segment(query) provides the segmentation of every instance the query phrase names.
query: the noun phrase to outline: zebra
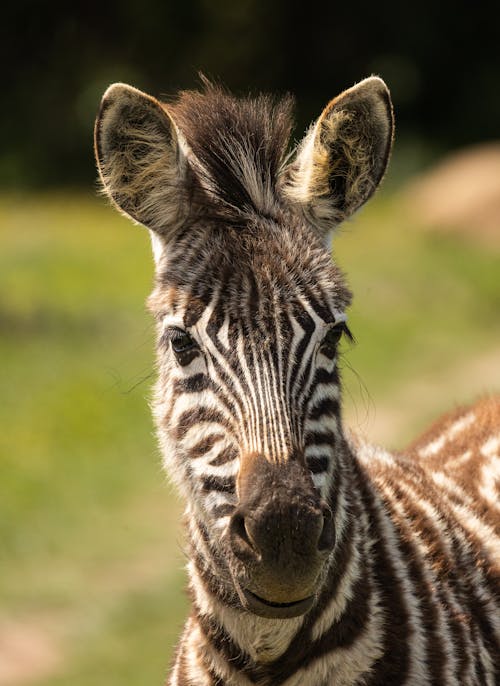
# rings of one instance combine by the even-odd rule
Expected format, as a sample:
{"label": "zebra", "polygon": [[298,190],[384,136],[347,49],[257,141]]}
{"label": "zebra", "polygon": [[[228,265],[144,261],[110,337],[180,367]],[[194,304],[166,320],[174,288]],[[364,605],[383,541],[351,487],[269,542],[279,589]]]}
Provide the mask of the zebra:
{"label": "zebra", "polygon": [[103,190],[120,212],[150,230],[155,264],[155,286],[147,304],[157,323],[158,373],[153,410],[164,463],[185,499],[190,610],[167,683],[171,686],[208,686],[489,685],[500,684],[499,540],[500,398],[488,397],[444,417],[404,453],[394,454],[370,445],[342,424],[339,341],[352,338],[346,314],[352,297],[341,269],[331,259],[330,238],[336,227],[369,200],[384,175],[392,147],[394,122],[390,92],[382,79],[372,75],[332,99],[291,154],[292,97],[234,97],[222,87],[205,81],[200,91],[185,91],[166,104],[126,84],[113,84],[105,91],[95,125],[95,152]]}

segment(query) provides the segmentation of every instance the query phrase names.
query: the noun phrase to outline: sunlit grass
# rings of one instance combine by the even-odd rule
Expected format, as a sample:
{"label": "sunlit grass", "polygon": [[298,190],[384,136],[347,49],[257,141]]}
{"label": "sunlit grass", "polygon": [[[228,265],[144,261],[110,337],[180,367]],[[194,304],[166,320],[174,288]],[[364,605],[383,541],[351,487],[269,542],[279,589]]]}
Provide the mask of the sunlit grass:
{"label": "sunlit grass", "polygon": [[[153,276],[147,235],[116,215],[97,199],[63,196],[4,198],[0,203],[1,279],[0,314],[2,377],[1,391],[0,478],[0,601],[5,621],[18,617],[36,628],[39,616],[53,615],[54,640],[64,653],[62,682],[67,662],[70,683],[78,683],[74,669],[97,684],[99,670],[103,672],[102,683],[137,683],[140,679],[130,671],[130,682],[120,678],[119,666],[103,679],[118,652],[112,644],[122,645],[121,660],[127,661],[134,649],[127,647],[127,632],[141,654],[152,645],[151,633],[159,629],[157,658],[164,672],[185,605],[178,581],[183,562],[179,529],[180,505],[162,475],[148,405],[153,367],[154,330],[143,304]],[[155,610],[158,621],[145,621]],[[132,631],[135,623],[142,624],[137,634]]]}
{"label": "sunlit grass", "polygon": [[[0,198],[0,352],[2,381],[0,387],[0,603],[6,620],[35,626],[51,617],[49,630],[43,629],[63,656],[56,672],[39,678],[43,686],[119,686],[162,682],[186,608],[181,570],[183,561],[179,503],[162,474],[148,406],[153,368],[154,329],[143,305],[153,277],[148,234],[118,216],[102,202],[88,195],[54,195]],[[414,382],[436,377],[452,380],[464,362],[498,345],[500,330],[500,257],[467,242],[420,233],[392,196],[378,198],[341,232],[333,248],[356,294],[349,321],[359,343],[344,353],[348,418],[363,414],[367,395],[359,392],[358,374],[374,402],[387,405]],[[415,426],[439,406],[470,398],[455,398],[453,386],[442,385],[436,398],[410,397],[408,412]],[[408,427],[394,423],[394,443],[406,440]]]}
{"label": "sunlit grass", "polygon": [[436,413],[461,402],[469,402],[482,391],[499,389],[500,381],[493,376],[488,379],[471,378],[468,387],[463,383],[453,385],[454,377],[464,361],[497,349],[500,336],[500,255],[476,245],[472,235],[469,240],[425,232],[407,215],[396,197],[389,196],[377,199],[352,222],[345,227],[334,244],[334,252],[347,272],[355,296],[350,315],[350,326],[357,339],[357,344],[345,354],[346,400],[351,418],[371,409],[369,395],[377,406],[380,401],[389,405],[397,403],[396,393],[413,381],[423,382],[438,378],[442,381],[439,397],[416,397],[407,409],[409,415],[404,427],[394,424],[393,445],[409,440],[408,429],[419,428]]}

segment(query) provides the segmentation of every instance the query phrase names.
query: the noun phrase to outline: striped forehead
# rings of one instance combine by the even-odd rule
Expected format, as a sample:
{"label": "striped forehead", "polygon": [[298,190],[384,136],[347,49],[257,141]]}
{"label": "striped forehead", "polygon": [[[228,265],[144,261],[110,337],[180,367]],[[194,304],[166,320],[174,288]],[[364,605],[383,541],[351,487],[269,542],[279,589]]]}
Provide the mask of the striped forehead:
{"label": "striped forehead", "polygon": [[344,282],[342,272],[333,264],[329,252],[320,244],[311,246],[304,236],[296,236],[294,240],[237,240],[240,236],[233,236],[233,242],[219,236],[207,241],[182,242],[176,245],[161,277],[156,293],[151,302],[152,309],[158,309],[156,299],[164,314],[173,315],[184,328],[201,327],[212,335],[224,326],[232,330],[236,328],[248,335],[265,338],[272,337],[274,332],[285,329],[286,321],[294,320],[307,330],[336,321],[350,303],[351,295]]}
{"label": "striped forehead", "polygon": [[271,343],[284,343],[294,335],[297,330],[311,336],[316,329],[324,329],[326,325],[336,322],[344,317],[343,310],[334,295],[327,292],[323,294],[319,289],[303,292],[299,289],[293,294],[288,289],[281,291],[277,286],[270,291],[260,288],[253,280],[240,282],[238,288],[233,288],[226,282],[224,286],[213,293],[211,301],[205,304],[197,297],[193,297],[188,294],[184,299],[184,310],[181,315],[183,327],[189,329],[193,328],[215,340],[225,342],[227,347],[229,337],[240,334],[252,339],[254,343],[267,347]]}

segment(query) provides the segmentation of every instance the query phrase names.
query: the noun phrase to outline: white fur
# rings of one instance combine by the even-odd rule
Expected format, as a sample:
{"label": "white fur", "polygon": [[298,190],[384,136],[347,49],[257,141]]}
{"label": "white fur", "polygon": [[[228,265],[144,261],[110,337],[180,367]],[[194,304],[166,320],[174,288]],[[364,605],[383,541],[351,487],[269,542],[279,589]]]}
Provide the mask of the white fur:
{"label": "white fur", "polygon": [[475,421],[475,414],[472,412],[454,422],[447,432],[443,434],[419,451],[420,457],[425,458],[431,457],[437,455],[443,448],[446,443],[451,441],[457,437],[462,432],[470,426]]}

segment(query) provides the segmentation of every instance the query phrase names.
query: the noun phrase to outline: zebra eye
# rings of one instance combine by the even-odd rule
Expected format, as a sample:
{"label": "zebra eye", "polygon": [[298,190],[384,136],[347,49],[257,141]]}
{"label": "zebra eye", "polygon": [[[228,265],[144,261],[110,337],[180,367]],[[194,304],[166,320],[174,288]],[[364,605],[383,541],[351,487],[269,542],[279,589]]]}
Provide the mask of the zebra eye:
{"label": "zebra eye", "polygon": [[335,356],[339,342],[343,335],[345,334],[349,340],[353,341],[353,337],[345,322],[339,322],[329,329],[322,341],[320,347],[320,351],[329,358],[333,358]]}
{"label": "zebra eye", "polygon": [[185,331],[175,328],[171,328],[166,331],[165,334],[169,338],[172,349],[180,365],[185,366],[191,362],[193,358],[197,356],[199,352],[199,347],[193,338]]}

